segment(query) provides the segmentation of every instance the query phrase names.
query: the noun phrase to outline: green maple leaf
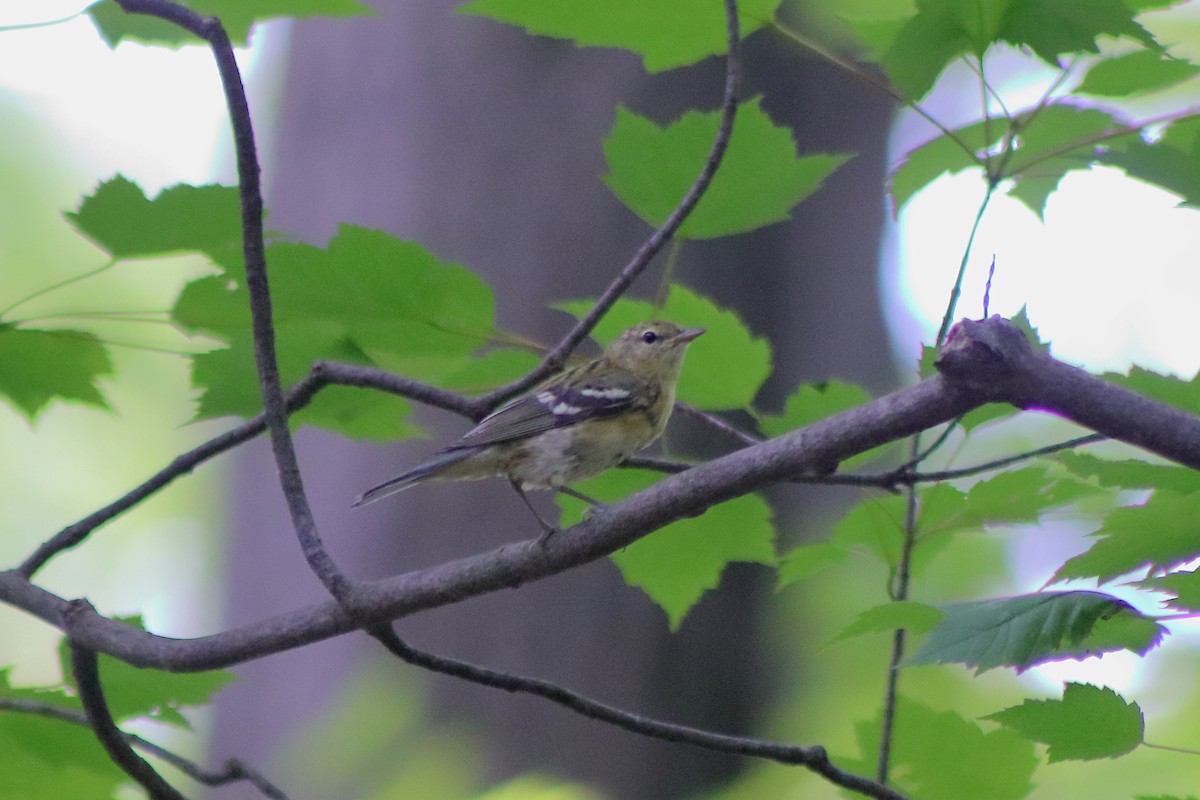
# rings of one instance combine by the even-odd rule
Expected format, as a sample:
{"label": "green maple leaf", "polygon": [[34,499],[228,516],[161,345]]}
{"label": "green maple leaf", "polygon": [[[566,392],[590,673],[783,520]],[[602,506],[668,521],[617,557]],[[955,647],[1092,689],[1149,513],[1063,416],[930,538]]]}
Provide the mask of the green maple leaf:
{"label": "green maple leaf", "polygon": [[[550,3],[539,0],[477,0],[458,9],[466,13],[476,14],[523,27],[530,33],[574,40],[580,46],[618,47],[641,55],[647,71],[657,72],[692,64],[706,57],[725,53],[727,40],[724,7],[720,2],[699,3],[694,0],[560,0]],[[738,3],[740,33],[744,38],[770,21],[781,0],[744,0]]]}
{"label": "green maple leaf", "polygon": [[1084,684],[1068,683],[1060,700],[1027,700],[1021,705],[1008,708],[985,717],[1013,730],[1026,738],[1049,745],[1048,758],[1049,763],[1067,760],[1091,760],[1115,757],[1126,754],[1143,742],[1144,716],[1136,703],[1127,702],[1111,689]]}
{"label": "green maple leaf", "polygon": [[1101,593],[1100,592],[1047,592],[1000,599],[963,602],[939,606],[946,616],[939,626],[929,634],[920,650],[908,660],[907,664],[960,663],[982,672],[1000,666],[1011,666],[1020,671],[1046,661],[1084,657],[1121,649],[1144,653],[1159,643],[1166,630],[1119,599]]}
{"label": "green maple leaf", "polygon": [[[739,105],[734,128],[735,132],[720,167],[706,193],[675,235],[682,239],[705,239],[740,233],[790,219],[790,209],[817,190],[825,179],[851,156],[842,153],[798,156],[792,130],[775,124],[764,114],[757,98]],[[653,226],[662,225],[702,170],[718,128],[720,114],[691,111],[665,128],[624,108],[618,108],[616,124],[603,146],[610,171],[604,178],[606,184],[634,213]]]}
{"label": "green maple leaf", "polygon": [[7,324],[0,324],[0,393],[31,421],[54,399],[80,402],[102,408],[109,408],[97,385],[98,379],[112,374],[112,365],[107,350],[97,337],[89,333],[72,330],[44,330],[21,328]]}

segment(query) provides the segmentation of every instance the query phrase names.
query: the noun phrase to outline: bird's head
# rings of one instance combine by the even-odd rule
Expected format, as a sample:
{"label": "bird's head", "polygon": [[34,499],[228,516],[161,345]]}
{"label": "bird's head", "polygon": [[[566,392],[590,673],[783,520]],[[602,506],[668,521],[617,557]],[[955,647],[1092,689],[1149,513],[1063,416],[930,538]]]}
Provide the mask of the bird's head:
{"label": "bird's head", "polygon": [[688,344],[705,332],[705,328],[681,328],[673,323],[664,321],[650,321],[629,328],[617,337],[605,350],[605,357],[615,364],[644,377],[651,377],[661,380],[672,380],[678,376]]}

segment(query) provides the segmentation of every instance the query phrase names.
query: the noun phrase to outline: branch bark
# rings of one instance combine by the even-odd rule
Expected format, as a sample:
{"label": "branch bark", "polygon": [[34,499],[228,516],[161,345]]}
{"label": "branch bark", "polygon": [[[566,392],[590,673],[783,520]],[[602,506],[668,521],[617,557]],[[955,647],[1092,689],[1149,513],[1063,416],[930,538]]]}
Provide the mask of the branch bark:
{"label": "branch bark", "polygon": [[[709,507],[807,471],[831,472],[840,460],[954,418],[981,402],[974,393],[961,391],[939,375],[855,409],[674,475],[623,501],[600,509],[590,518],[540,546],[535,538],[429,568],[357,586],[354,606],[364,614],[360,624],[378,623],[552,575],[607,555],[674,520],[698,514]],[[75,641],[137,665],[181,672],[221,668],[348,632],[360,626],[334,602],[318,604],[237,629],[194,639],[173,639],[139,631],[91,612],[66,618],[66,601],[30,583],[17,571],[0,572],[0,600],[23,609],[68,632]]]}
{"label": "branch bark", "polygon": [[510,692],[529,694],[543,698],[583,715],[641,735],[709,750],[766,759],[789,765],[801,765],[839,786],[879,800],[906,800],[902,793],[874,781],[840,769],[831,762],[822,746],[798,746],[718,733],[645,717],[591,699],[544,680],[505,673],[433,654],[412,647],[402,640],[388,624],[369,628],[367,632],[398,658],[417,667]]}
{"label": "branch bark", "polygon": [[[70,641],[71,667],[88,723],[113,762],[147,791],[152,800],[184,800],[184,796],[164,779],[143,759],[134,752],[129,742],[117,726],[111,715],[100,681],[97,655],[95,651]],[[74,610],[94,610],[84,601],[77,601],[70,607]]]}
{"label": "branch bark", "polygon": [[[845,458],[948,421],[986,402],[1002,402],[1053,413],[1186,465],[1200,469],[1200,418],[1110,383],[1034,350],[1015,327],[1000,318],[956,326],[938,364],[943,373],[806,427],[667,477],[648,489],[605,508],[542,546],[532,539],[421,570],[362,584],[356,598],[366,614],[361,624],[375,624],[553,575],[609,554],[673,520],[698,514],[714,505],[806,472],[829,473]],[[18,570],[0,573],[0,600],[30,613],[63,630],[80,644],[139,666],[186,672],[226,667],[345,633],[359,626],[333,602],[317,604],[236,629],[193,639],[174,639],[136,630],[95,613],[77,613],[67,621],[67,601],[30,583]]]}

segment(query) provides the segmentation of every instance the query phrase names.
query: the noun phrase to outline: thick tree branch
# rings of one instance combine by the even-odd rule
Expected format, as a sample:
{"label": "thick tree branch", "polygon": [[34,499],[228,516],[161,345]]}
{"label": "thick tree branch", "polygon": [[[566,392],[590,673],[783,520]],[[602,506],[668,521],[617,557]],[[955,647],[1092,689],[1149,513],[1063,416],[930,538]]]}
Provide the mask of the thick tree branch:
{"label": "thick tree branch", "polygon": [[1146,397],[1055,359],[1047,352],[1033,348],[1018,327],[997,316],[982,321],[964,320],[954,327],[937,361],[938,369],[950,380],[995,402],[1005,402],[1022,409],[1048,411],[1110,438],[1129,443],[1191,468],[1200,470],[1200,418],[1179,409]]}
{"label": "thick tree branch", "polygon": [[791,765],[801,765],[823,776],[835,784],[881,800],[905,800],[902,794],[863,777],[843,771],[831,763],[825,750],[819,746],[802,747],[744,737],[721,734],[638,715],[588,698],[545,680],[510,674],[429,653],[412,647],[402,640],[388,624],[370,628],[367,632],[378,640],[391,652],[406,663],[489,687],[541,697],[583,715],[643,736],[720,752],[765,759]]}
{"label": "thick tree branch", "polygon": [[[671,521],[698,514],[708,507],[808,471],[827,472],[845,458],[951,419],[975,406],[979,400],[938,376],[756,446],[743,449],[669,477],[642,492],[596,511],[589,519],[540,545],[534,540],[506,545],[493,551],[356,587],[354,606],[365,614],[357,623],[335,603],[323,603],[234,630],[194,639],[180,640],[156,636],[94,614],[78,614],[70,619],[70,636],[80,644],[105,652],[135,665],[177,671],[194,671],[224,667],[348,632],[364,624],[380,622],[546,577],[607,555]],[[0,599],[65,629],[65,601],[29,583],[16,571],[0,573]]]}
{"label": "thick tree branch", "polygon": [[1005,320],[994,319],[957,325],[938,363],[942,374],[808,426],[673,475],[623,501],[598,509],[593,516],[541,545],[534,540],[510,544],[489,552],[356,587],[354,617],[332,600],[237,629],[182,641],[147,633],[99,615],[86,604],[71,603],[30,583],[19,571],[0,572],[0,599],[64,630],[77,650],[106,652],[136,666],[179,671],[195,671],[226,667],[411,614],[555,574],[611,553],[671,521],[698,514],[713,505],[806,472],[826,473],[850,456],[949,421],[985,402],[1008,402],[1061,415],[1190,466],[1200,465],[1200,419],[1099,379],[1031,348],[1020,331]]}
{"label": "thick tree branch", "polygon": [[[190,760],[157,744],[132,733],[121,731],[121,736],[133,747],[150,754],[174,767],[199,783],[213,787],[244,781],[253,784],[262,795],[273,800],[287,800],[287,795],[264,776],[237,759],[226,760],[223,770],[209,770]],[[91,727],[86,714],[71,709],[40,702],[15,698],[0,698],[0,712],[8,711],[43,717],[86,727]]]}
{"label": "thick tree branch", "polygon": [[719,127],[705,162],[698,176],[675,208],[660,227],[649,236],[592,307],[545,357],[535,369],[521,379],[478,398],[478,411],[488,412],[501,402],[530,388],[562,368],[569,356],[608,311],[647,267],[652,259],[671,238],[696,206],[708,188],[722,161],[731,136],[738,103],[737,93],[741,74],[739,21],[736,0],[724,0],[726,13],[727,51],[725,79]]}
{"label": "thick tree branch", "polygon": [[[601,557],[674,520],[700,513],[710,506],[808,471],[826,472],[850,456],[946,422],[985,402],[1014,402],[1021,407],[1038,408],[1087,424],[1102,425],[1109,438],[1127,441],[1189,466],[1200,464],[1200,419],[1102,380],[1033,350],[1018,329],[1000,318],[959,325],[939,362],[944,373],[821,421],[673,475],[624,500],[598,510],[593,516],[540,546],[533,540],[506,545],[493,551],[363,585],[360,598],[370,613],[361,623],[378,623],[552,575]],[[229,631],[187,640],[155,636],[92,613],[79,613],[70,620],[70,632],[75,642],[138,666],[177,671],[194,671],[226,667],[335,636],[360,627],[335,604],[326,602]],[[67,601],[29,583],[18,571],[0,572],[0,599],[65,630]]]}

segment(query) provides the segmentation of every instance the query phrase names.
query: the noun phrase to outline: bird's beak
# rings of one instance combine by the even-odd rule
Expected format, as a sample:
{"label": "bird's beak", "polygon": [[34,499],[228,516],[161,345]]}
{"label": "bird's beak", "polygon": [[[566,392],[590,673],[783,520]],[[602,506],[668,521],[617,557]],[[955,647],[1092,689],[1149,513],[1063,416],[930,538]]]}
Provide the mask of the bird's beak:
{"label": "bird's beak", "polygon": [[682,330],[676,335],[675,340],[677,343],[682,344],[690,342],[706,332],[706,329],[701,327],[687,328]]}

